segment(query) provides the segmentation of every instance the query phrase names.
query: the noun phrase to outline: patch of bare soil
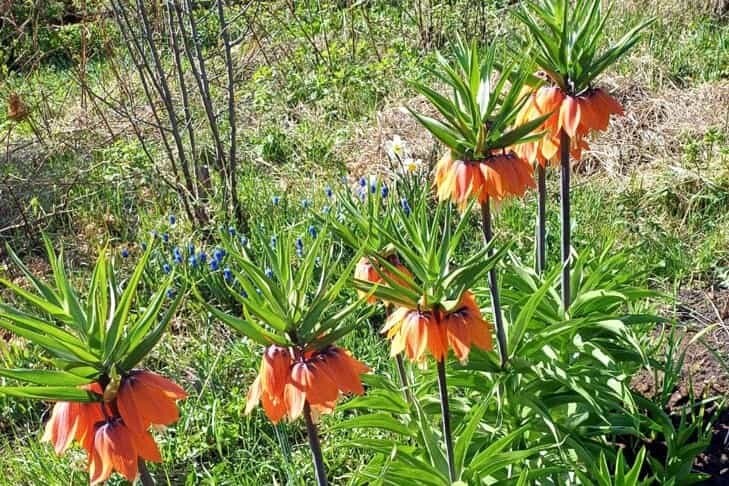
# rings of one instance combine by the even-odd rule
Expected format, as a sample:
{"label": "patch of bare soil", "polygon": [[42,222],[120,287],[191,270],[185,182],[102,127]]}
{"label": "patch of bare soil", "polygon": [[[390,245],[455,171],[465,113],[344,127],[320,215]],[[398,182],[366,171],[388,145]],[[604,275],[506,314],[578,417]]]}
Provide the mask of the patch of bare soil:
{"label": "patch of bare soil", "polygon": [[[677,317],[687,330],[682,337],[678,352],[685,352],[685,360],[677,378],[677,385],[668,402],[668,411],[677,417],[683,408],[693,398],[729,396],[729,374],[720,359],[729,360],[729,290],[712,288],[708,290],[682,290],[678,297]],[[705,481],[703,485],[729,485],[729,410],[709,410],[707,414],[720,413],[713,426],[713,436],[708,450],[698,457],[695,465],[696,470],[710,475],[711,479]],[[657,392],[654,376],[645,370],[634,377],[632,385],[636,391],[649,398],[654,397]],[[709,326],[713,326],[712,330],[704,334],[702,341],[694,339],[697,333]]]}

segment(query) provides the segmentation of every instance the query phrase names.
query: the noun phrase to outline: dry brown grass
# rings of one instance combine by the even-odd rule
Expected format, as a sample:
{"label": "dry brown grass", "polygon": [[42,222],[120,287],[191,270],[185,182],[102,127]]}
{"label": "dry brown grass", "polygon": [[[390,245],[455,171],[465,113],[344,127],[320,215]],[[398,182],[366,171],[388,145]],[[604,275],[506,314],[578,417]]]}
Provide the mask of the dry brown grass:
{"label": "dry brown grass", "polygon": [[[707,131],[713,128],[729,130],[729,80],[704,84],[690,88],[665,87],[655,91],[629,78],[608,78],[603,83],[625,106],[626,115],[615,119],[607,132],[596,137],[591,142],[591,149],[578,168],[580,172],[588,174],[602,174],[619,183],[629,183],[631,174],[637,170],[647,175],[679,161],[685,141],[692,138],[702,138]],[[373,123],[362,123],[353,130],[353,136],[338,148],[344,154],[349,154],[349,170],[356,176],[375,173],[386,173],[392,168],[384,148],[385,142],[396,134],[407,140],[413,156],[431,162],[435,159],[438,149],[433,139],[403,107],[407,105],[419,111],[432,114],[432,110],[421,96],[407,100],[395,100],[377,113]]]}
{"label": "dry brown grass", "polygon": [[585,165],[603,169],[605,173],[616,178],[622,178],[637,169],[644,172],[663,169],[668,164],[675,164],[680,159],[685,141],[694,138],[701,139],[708,130],[714,128],[729,129],[729,81],[703,84],[692,88],[666,88],[653,92],[624,78],[611,80],[610,84],[621,87],[613,90],[625,108],[626,116],[615,119],[608,131],[591,142],[592,149],[585,161]]}

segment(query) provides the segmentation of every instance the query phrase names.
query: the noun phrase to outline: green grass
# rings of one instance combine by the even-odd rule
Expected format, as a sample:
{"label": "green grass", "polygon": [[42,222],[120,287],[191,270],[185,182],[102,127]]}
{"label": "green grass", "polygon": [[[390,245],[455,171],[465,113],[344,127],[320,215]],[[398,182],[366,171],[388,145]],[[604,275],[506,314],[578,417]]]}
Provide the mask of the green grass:
{"label": "green grass", "polygon": [[[266,13],[261,22],[270,28],[270,45],[287,47],[270,51],[277,64],[269,66],[263,59],[241,86],[242,110],[250,121],[242,129],[241,196],[255,223],[273,226],[302,214],[299,202],[304,197],[323,204],[323,188],[344,173],[348,160],[337,148],[355,136],[361,124],[375,124],[378,109],[399,104],[413,96],[404,80],[422,76],[432,56],[432,46],[422,48],[423,33],[400,2],[374,2],[367,19],[362,8],[344,9],[333,3],[320,11],[300,7],[299,22],[286,27]],[[159,480],[172,484],[311,484],[313,474],[301,422],[273,428],[259,410],[243,418],[246,392],[260,361],[256,350],[189,306],[182,312],[172,334],[163,341],[149,365],[184,384],[192,396],[181,406],[181,421],[159,437],[166,463],[151,469]],[[574,193],[574,245],[581,248],[600,248],[614,240],[619,248],[632,248],[635,267],[646,272],[649,286],[671,291],[677,283],[701,285],[729,280],[729,214],[729,175],[726,171],[729,135],[726,126],[709,129],[702,140],[682,140],[679,159],[671,164],[698,171],[700,177],[678,179],[670,168],[654,170],[655,184],[645,188],[638,178],[623,188],[600,174],[578,177]],[[109,236],[115,246],[145,239],[148,231],[163,227],[169,213],[181,214],[175,198],[159,180],[131,133],[125,133],[113,144],[91,139],[77,150],[57,142],[43,148],[50,161],[43,169],[45,177],[71,178],[79,170],[83,178],[69,198],[70,215],[46,220],[43,227],[83,262],[89,260],[97,244]],[[629,79],[647,81],[656,92],[670,85],[691,86],[728,79],[729,73],[729,28],[726,22],[702,14],[674,12],[659,18],[646,42],[617,69]],[[39,444],[43,406],[0,399],[0,484],[87,484],[82,455],[75,451],[59,460],[47,445]],[[40,93],[50,93],[51,118],[62,118],[64,107],[77,106],[79,93],[68,70],[46,65],[33,74],[16,74],[0,87],[0,98],[17,89],[34,105],[40,104]],[[522,200],[505,203],[497,213],[495,224],[500,240],[514,240],[514,253],[531,262],[535,209],[533,193]],[[514,27],[497,7],[480,20],[463,14],[473,8],[470,2],[454,2],[456,7],[435,16],[445,38],[470,31],[487,31],[488,38]],[[344,341],[359,358],[381,371],[393,373],[384,345],[371,329],[364,328]],[[368,458],[351,449],[329,447],[324,452],[330,470],[342,475],[339,485]],[[550,172],[549,264],[558,263],[557,174]],[[58,203],[58,193],[29,194],[27,211],[42,213]],[[0,360],[33,359],[17,341],[0,351]],[[329,48],[315,55],[304,36],[327,33]],[[614,24],[634,24],[642,10],[622,9]],[[0,235],[14,246],[25,247],[22,231]],[[102,59],[91,66],[100,83],[106,78]],[[12,129],[20,139],[33,136],[26,123]],[[342,413],[322,420],[325,437]],[[176,230],[179,237],[196,230],[183,221]],[[283,205],[274,209],[270,201],[275,194],[285,196]],[[331,444],[347,439],[347,432],[336,431]],[[480,245],[480,236],[474,227],[470,241]],[[0,116],[0,133],[11,125]],[[347,22],[353,22],[355,35],[347,34]],[[281,440],[288,444],[288,454],[281,453]],[[19,170],[6,165],[3,170],[15,173]]]}

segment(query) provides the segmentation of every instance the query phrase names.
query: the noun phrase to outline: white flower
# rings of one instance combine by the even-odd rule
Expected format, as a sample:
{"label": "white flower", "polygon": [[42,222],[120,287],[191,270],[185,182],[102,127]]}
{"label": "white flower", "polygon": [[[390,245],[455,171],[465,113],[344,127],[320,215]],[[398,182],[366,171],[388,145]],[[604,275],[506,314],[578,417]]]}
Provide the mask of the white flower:
{"label": "white flower", "polygon": [[408,157],[404,159],[402,167],[402,172],[405,174],[413,174],[418,173],[422,170],[424,166],[424,162],[420,159],[416,159]]}
{"label": "white flower", "polygon": [[407,145],[405,141],[398,135],[394,135],[392,139],[385,142],[385,148],[387,152],[389,157],[394,160],[397,159],[403,160],[407,155]]}

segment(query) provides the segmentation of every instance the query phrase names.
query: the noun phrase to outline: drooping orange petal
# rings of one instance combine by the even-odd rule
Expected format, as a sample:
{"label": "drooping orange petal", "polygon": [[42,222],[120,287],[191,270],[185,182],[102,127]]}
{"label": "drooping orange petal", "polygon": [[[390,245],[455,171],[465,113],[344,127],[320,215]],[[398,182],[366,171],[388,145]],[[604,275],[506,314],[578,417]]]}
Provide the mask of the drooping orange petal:
{"label": "drooping orange petal", "polygon": [[369,371],[369,368],[362,363],[352,357],[345,349],[331,347],[323,353],[321,362],[322,368],[341,391],[360,395],[364,393],[364,389],[361,382],[360,375]]}
{"label": "drooping orange petal", "polygon": [[286,391],[293,386],[290,385],[286,385],[284,390],[284,396],[279,399],[273,397],[264,391],[261,396],[261,404],[264,410],[264,412],[271,422],[275,424],[279,422],[287,413],[289,409],[287,405]]}
{"label": "drooping orange petal", "polygon": [[271,345],[266,349],[262,363],[261,370],[262,383],[263,389],[273,396],[282,396],[284,387],[289,380],[292,361],[290,351],[286,348],[274,345]]}
{"label": "drooping orange petal", "polygon": [[141,398],[140,394],[134,392],[132,383],[122,383],[116,398],[116,403],[121,416],[129,428],[139,433],[146,431],[150,424],[145,419],[145,415],[141,409],[137,404],[136,399]]}
{"label": "drooping orange petal", "polygon": [[260,375],[257,375],[254,381],[251,385],[248,392],[245,411],[245,415],[249,415],[253,409],[257,407],[260,402],[262,395],[262,388],[261,384]]}
{"label": "drooping orange petal", "polygon": [[570,137],[574,137],[577,132],[581,117],[579,104],[576,99],[570,96],[566,96],[561,105],[560,112],[559,127],[565,131]]}
{"label": "drooping orange petal", "polygon": [[445,324],[447,331],[448,344],[452,348],[455,355],[462,363],[467,359],[470,350],[471,341],[469,332],[465,325],[463,317],[455,315],[453,316],[449,316]]}
{"label": "drooping orange petal", "polygon": [[291,383],[286,385],[284,394],[285,398],[285,411],[287,409],[290,420],[295,420],[300,417],[303,411],[306,397],[305,393],[296,386]]}
{"label": "drooping orange petal", "polygon": [[108,425],[109,429],[106,435],[110,450],[110,458],[114,469],[120,474],[130,481],[134,481],[138,474],[138,456],[136,447],[132,437],[132,433],[123,422],[115,422]]}
{"label": "drooping orange petal", "polygon": [[138,455],[142,459],[151,462],[162,462],[161,454],[158,447],[151,434],[147,432],[140,434],[136,434],[132,432],[132,439]]}
{"label": "drooping orange petal", "polygon": [[166,397],[176,400],[181,400],[187,398],[187,394],[184,389],[174,382],[156,373],[146,370],[140,370],[140,371],[134,373],[137,379],[149,385],[158,388]]}
{"label": "drooping orange petal", "polygon": [[624,110],[621,104],[614,98],[603,90],[598,87],[593,95],[597,97],[599,105],[602,105],[602,108],[608,111],[609,114],[624,115]]}
{"label": "drooping orange petal", "polygon": [[96,402],[79,404],[80,416],[76,433],[76,439],[79,443],[86,451],[90,451],[93,446],[93,441],[97,424],[103,421],[105,417],[100,403]]}
{"label": "drooping orange petal", "polygon": [[593,104],[588,96],[580,96],[576,99],[579,105],[581,117],[580,124],[578,131],[585,134],[593,130],[598,130],[600,123],[598,115],[593,108]]}
{"label": "drooping orange petal", "polygon": [[559,138],[547,135],[546,135],[541,142],[541,152],[545,159],[550,161],[555,159],[559,152]]}
{"label": "drooping orange petal", "polygon": [[545,115],[558,109],[565,97],[563,93],[557,86],[553,87],[543,87],[539,89],[535,98],[535,102],[541,113],[541,114]]}
{"label": "drooping orange petal", "polygon": [[143,425],[143,429],[136,429],[137,432],[144,432],[151,424],[164,425],[169,425],[176,422],[179,418],[179,412],[176,402],[163,394],[157,387],[150,386],[147,382],[139,381],[134,384],[133,390],[136,407],[136,411],[140,414]]}
{"label": "drooping orange petal", "polygon": [[53,407],[50,418],[46,424],[44,434],[41,440],[44,442],[51,442],[57,455],[62,455],[70,445],[76,433],[79,412],[77,403],[69,402],[57,402]]}
{"label": "drooping orange petal", "polygon": [[95,435],[93,451],[89,463],[90,484],[93,485],[106,481],[110,476],[113,470],[113,464],[112,459],[113,451],[109,434],[110,423],[106,423],[98,428]]}
{"label": "drooping orange petal", "polygon": [[426,326],[427,334],[428,350],[436,361],[442,361],[447,355],[448,350],[447,343],[447,338],[445,330],[445,326],[434,318],[429,321]]}
{"label": "drooping orange petal", "polygon": [[427,327],[430,317],[413,310],[409,315],[405,323],[401,329],[401,332],[405,333],[406,353],[411,361],[421,361],[427,348]]}
{"label": "drooping orange petal", "polygon": [[312,404],[317,404],[327,402],[336,401],[338,394],[338,389],[334,383],[314,360],[310,362],[300,362],[295,364],[292,369],[291,381],[294,386],[304,393],[308,402]]}

